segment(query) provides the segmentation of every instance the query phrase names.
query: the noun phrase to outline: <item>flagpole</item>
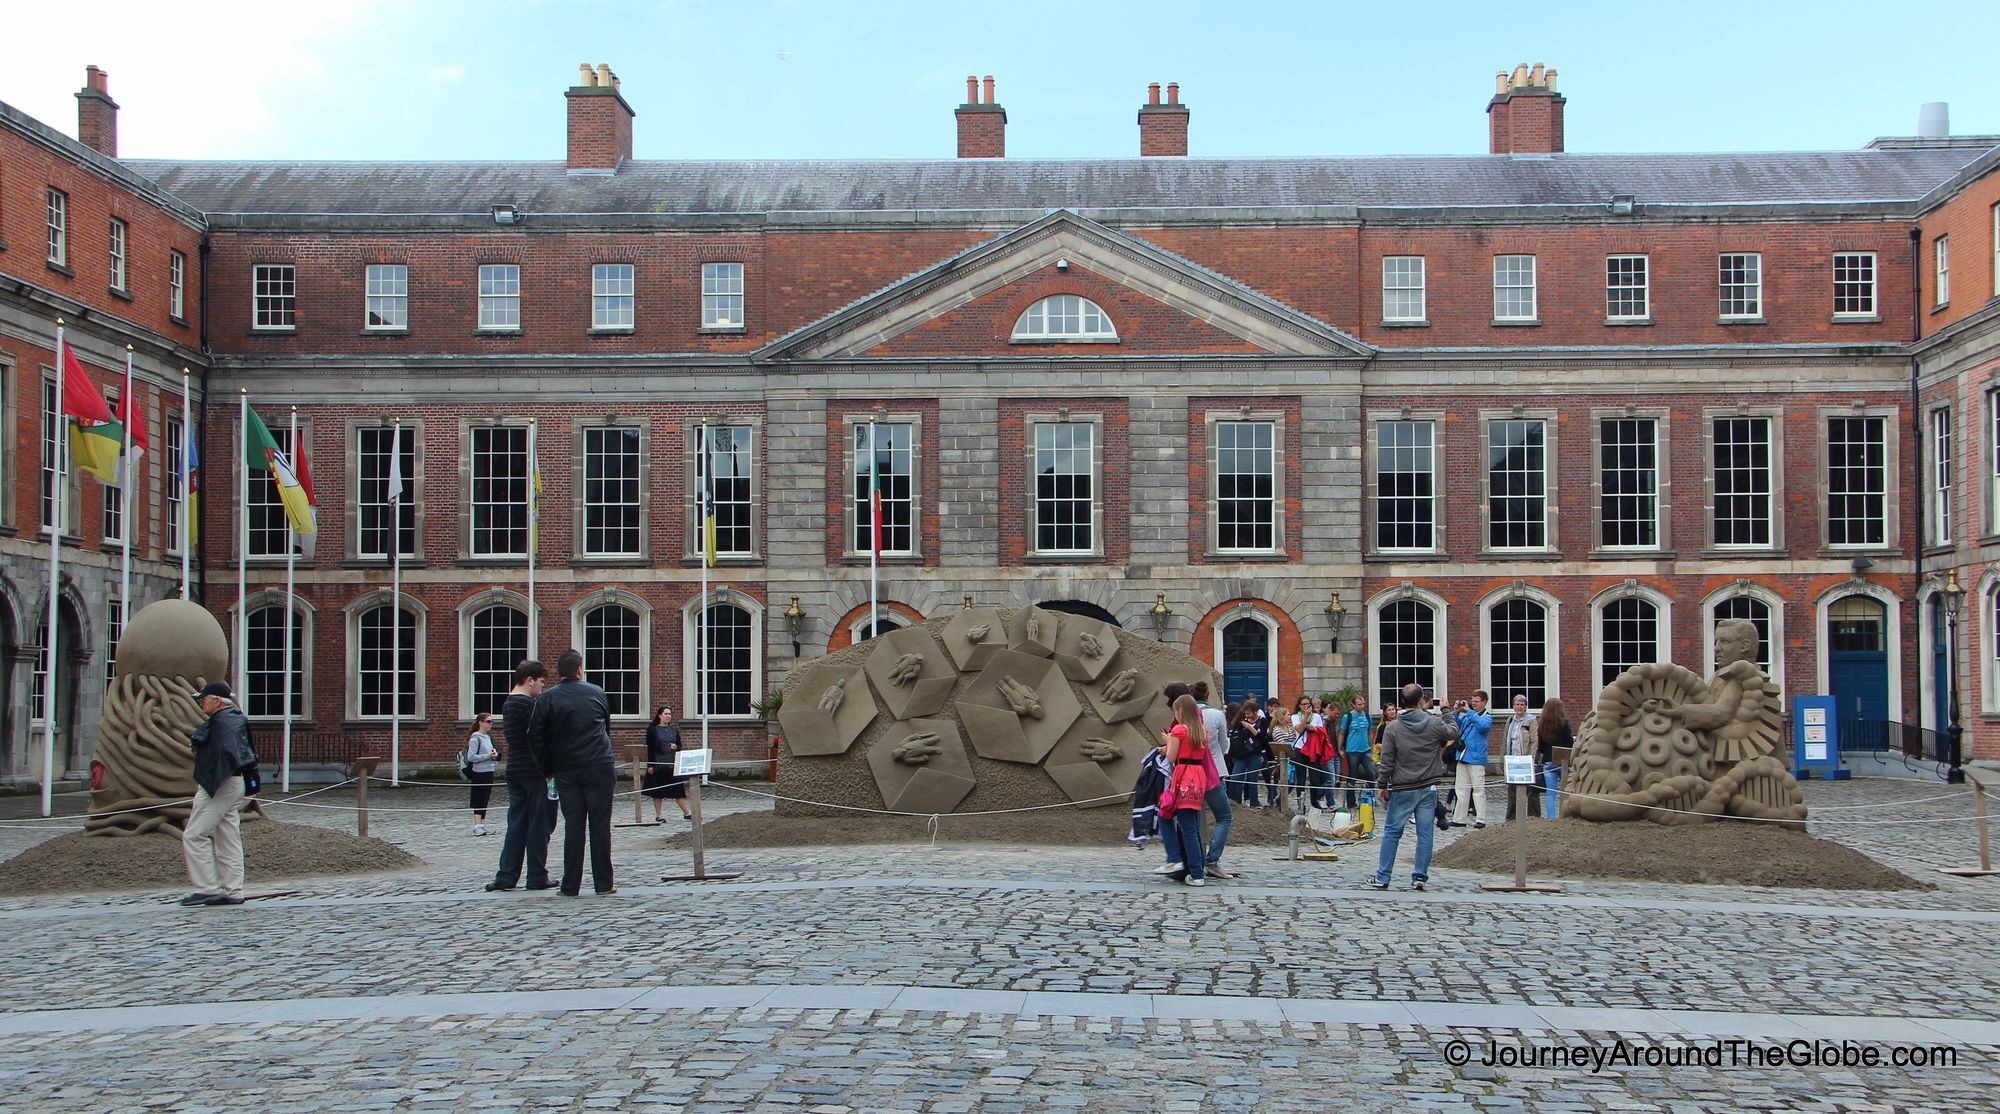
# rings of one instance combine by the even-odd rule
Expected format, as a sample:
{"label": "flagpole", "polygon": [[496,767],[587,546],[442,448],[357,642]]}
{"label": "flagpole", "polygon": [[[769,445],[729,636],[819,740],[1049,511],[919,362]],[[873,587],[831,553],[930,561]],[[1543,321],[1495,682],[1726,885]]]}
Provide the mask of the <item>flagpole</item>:
{"label": "flagpole", "polygon": [[59,632],[58,592],[60,581],[60,535],[64,521],[63,502],[66,474],[64,446],[67,442],[64,408],[65,369],[64,322],[58,317],[56,324],[56,373],[54,414],[56,471],[52,483],[51,515],[49,520],[50,546],[46,656],[43,709],[44,731],[44,759],[41,783],[41,816],[52,816],[55,751],[57,671]]}
{"label": "flagpole", "polygon": [[249,519],[249,469],[248,459],[249,411],[246,388],[239,388],[239,428],[238,451],[240,471],[238,519],[241,525],[239,531],[238,583],[239,591],[234,628],[235,643],[233,647],[236,666],[235,695],[239,700],[247,698],[247,668],[244,651],[247,635],[247,560],[250,536]]}
{"label": "flagpole", "polygon": [[539,611],[536,600],[536,565],[539,537],[539,499],[535,487],[538,474],[538,427],[536,419],[530,417],[528,427],[528,466],[529,538],[527,572],[529,659],[541,660],[541,649],[539,641]]}
{"label": "flagpole", "polygon": [[180,598],[184,601],[191,599],[191,549],[193,533],[191,526],[193,511],[189,498],[189,486],[190,474],[188,464],[194,430],[192,419],[189,368],[183,367],[183,418],[180,459],[176,465],[180,474],[180,519],[181,575]]}
{"label": "flagpole", "polygon": [[132,427],[140,418],[133,392],[133,347],[128,343],[125,356],[125,376],[121,400],[125,413],[122,429],[123,437],[120,462],[121,520],[123,543],[121,550],[120,611],[119,618],[121,637],[130,617],[131,561],[135,515],[131,496],[134,462],[131,453],[134,438]]}
{"label": "flagpole", "polygon": [[[710,744],[711,667],[712,658],[709,589],[709,565],[707,539],[708,524],[705,518],[700,523],[701,569],[700,601],[697,607],[698,645],[697,677],[699,684],[700,714],[703,750],[707,751]],[[698,463],[704,482],[702,498],[712,500],[713,482],[708,427],[705,419],[698,426],[701,458]],[[713,513],[705,501],[702,514]]]}
{"label": "flagpole", "polygon": [[[391,699],[391,787],[400,787],[400,658],[401,654],[400,563],[400,519],[401,507],[399,498],[394,508],[395,514],[390,526],[390,546],[392,558],[392,644],[391,671],[392,688]],[[399,467],[400,459],[401,437],[400,415],[393,420],[392,450]]]}
{"label": "flagpole", "polygon": [[880,506],[879,471],[876,447],[876,425],[872,419],[867,426],[870,479],[869,489],[870,537],[870,638],[879,636],[879,555],[882,540],[882,527]]}
{"label": "flagpole", "polygon": [[[284,616],[285,628],[283,659],[281,792],[289,793],[292,749],[293,673],[294,638],[292,621],[295,587],[296,534],[290,526],[288,517],[287,534],[285,606]],[[288,446],[295,460],[299,458],[297,406],[291,406]]]}

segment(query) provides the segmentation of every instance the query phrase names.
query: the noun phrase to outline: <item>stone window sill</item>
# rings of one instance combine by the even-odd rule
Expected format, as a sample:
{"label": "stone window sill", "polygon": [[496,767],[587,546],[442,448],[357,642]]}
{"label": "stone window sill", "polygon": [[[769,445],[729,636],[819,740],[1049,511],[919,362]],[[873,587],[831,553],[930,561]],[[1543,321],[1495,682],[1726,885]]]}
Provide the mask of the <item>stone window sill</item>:
{"label": "stone window sill", "polygon": [[624,326],[622,327],[594,327],[586,331],[588,336],[627,336],[636,333],[636,326]]}
{"label": "stone window sill", "polygon": [[1836,324],[1859,324],[1880,323],[1882,319],[1879,314],[1835,314],[1831,320]]}
{"label": "stone window sill", "polygon": [[107,287],[107,293],[112,297],[128,302],[134,301],[134,297],[128,288],[114,287]]}
{"label": "stone window sill", "polygon": [[364,327],[359,331],[359,335],[368,336],[407,336],[410,330],[405,326],[403,327]]}
{"label": "stone window sill", "polygon": [[53,261],[45,261],[45,265],[47,269],[73,279],[76,273],[69,267],[61,263]]}
{"label": "stone window sill", "polygon": [[1653,318],[1648,317],[1631,317],[1627,318],[1607,317],[1603,323],[1608,327],[1642,327],[1654,325]]}
{"label": "stone window sill", "polygon": [[1532,319],[1496,319],[1490,322],[1495,327],[1539,327],[1542,323],[1538,318]]}
{"label": "stone window sill", "polygon": [[1384,328],[1419,328],[1430,327],[1431,323],[1426,319],[1415,319],[1411,320],[1383,320],[1379,325]]}
{"label": "stone window sill", "polygon": [[1723,316],[1718,318],[1718,324],[1724,326],[1749,325],[1765,325],[1769,323],[1764,316]]}

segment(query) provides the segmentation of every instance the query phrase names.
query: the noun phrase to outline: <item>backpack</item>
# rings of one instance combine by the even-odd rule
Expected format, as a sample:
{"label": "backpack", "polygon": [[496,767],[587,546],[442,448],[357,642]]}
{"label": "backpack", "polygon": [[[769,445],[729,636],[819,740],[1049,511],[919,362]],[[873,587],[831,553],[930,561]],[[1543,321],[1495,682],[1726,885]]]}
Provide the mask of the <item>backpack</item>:
{"label": "backpack", "polygon": [[244,746],[248,756],[247,761],[239,767],[238,774],[243,780],[243,791],[245,797],[255,796],[261,787],[261,777],[256,749],[249,732],[245,732]]}
{"label": "backpack", "polygon": [[461,780],[469,782],[471,777],[472,770],[469,755],[470,749],[469,745],[459,750],[455,756],[455,763]]}

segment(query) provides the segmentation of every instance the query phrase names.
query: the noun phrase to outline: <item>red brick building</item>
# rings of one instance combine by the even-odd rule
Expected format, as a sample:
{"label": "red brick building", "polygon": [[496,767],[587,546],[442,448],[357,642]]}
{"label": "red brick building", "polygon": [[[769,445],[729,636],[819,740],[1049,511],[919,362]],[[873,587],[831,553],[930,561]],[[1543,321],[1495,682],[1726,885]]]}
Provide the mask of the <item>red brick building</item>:
{"label": "red brick building", "polygon": [[[146,352],[142,400],[164,431],[187,363],[204,406],[201,597],[232,625],[237,620],[236,401],[242,391],[276,429],[295,407],[322,509],[317,553],[297,563],[296,747],[326,763],[381,749],[399,689],[406,755],[450,754],[518,657],[580,645],[632,732],[663,702],[691,718],[704,685],[727,758],[761,756],[766,728],[754,707],[793,662],[868,635],[868,462],[884,489],[884,624],[974,604],[1052,603],[1107,618],[1219,662],[1235,695],[1427,685],[1587,704],[1619,668],[1667,658],[1705,669],[1719,617],[1752,618],[1786,694],[1833,692],[1856,725],[1945,723],[1953,672],[1979,753],[2000,757],[2000,588],[1985,572],[2000,526],[2000,405],[1994,397],[2000,138],[1932,135],[1798,154],[1568,154],[1555,73],[1536,67],[1499,75],[1486,155],[1382,159],[1189,157],[1191,110],[1175,85],[1146,91],[1134,157],[1052,161],[1009,158],[994,84],[969,81],[956,159],[904,162],[636,161],[632,105],[603,66],[570,87],[566,158],[513,164],[119,162],[102,74],[79,93],[82,145],[8,110],[0,114],[0,338],[10,425],[4,553],[10,694],[24,694],[36,669],[37,416],[17,405],[48,378],[54,317],[75,314],[86,359],[102,372],[127,341]],[[280,712],[285,529],[260,476],[248,511],[247,702],[261,719]],[[138,529],[155,599],[178,574],[158,525],[173,486],[149,460]],[[80,730],[104,650],[102,581],[78,585]],[[696,492],[715,475],[720,559],[703,600]],[[74,264],[43,260],[47,191],[71,198]],[[102,566],[101,493],[85,482],[78,568]],[[530,441],[543,481],[533,619],[527,599]],[[130,298],[105,283],[108,220],[126,221]],[[5,773],[36,777],[19,716],[6,727]],[[385,504],[391,451],[411,485],[398,529]],[[163,301],[174,252],[194,268],[179,315]],[[1943,572],[1968,593],[1954,626],[1934,604]],[[388,593],[391,537],[403,553],[403,598]]]}

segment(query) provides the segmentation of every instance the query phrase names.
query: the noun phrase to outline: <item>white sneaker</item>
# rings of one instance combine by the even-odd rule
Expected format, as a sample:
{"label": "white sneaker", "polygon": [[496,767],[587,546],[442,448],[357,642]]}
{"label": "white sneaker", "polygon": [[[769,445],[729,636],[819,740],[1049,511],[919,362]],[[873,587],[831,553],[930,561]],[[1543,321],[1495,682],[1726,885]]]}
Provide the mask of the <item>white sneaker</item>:
{"label": "white sneaker", "polygon": [[1152,873],[1159,875],[1171,874],[1184,869],[1183,864],[1167,862],[1155,868]]}
{"label": "white sneaker", "polygon": [[474,836],[485,836],[489,834],[488,828],[483,825],[476,825],[473,830]]}
{"label": "white sneaker", "polygon": [[1206,883],[1205,879],[1199,878],[1188,878],[1184,880],[1184,884],[1191,887],[1204,887]]}

